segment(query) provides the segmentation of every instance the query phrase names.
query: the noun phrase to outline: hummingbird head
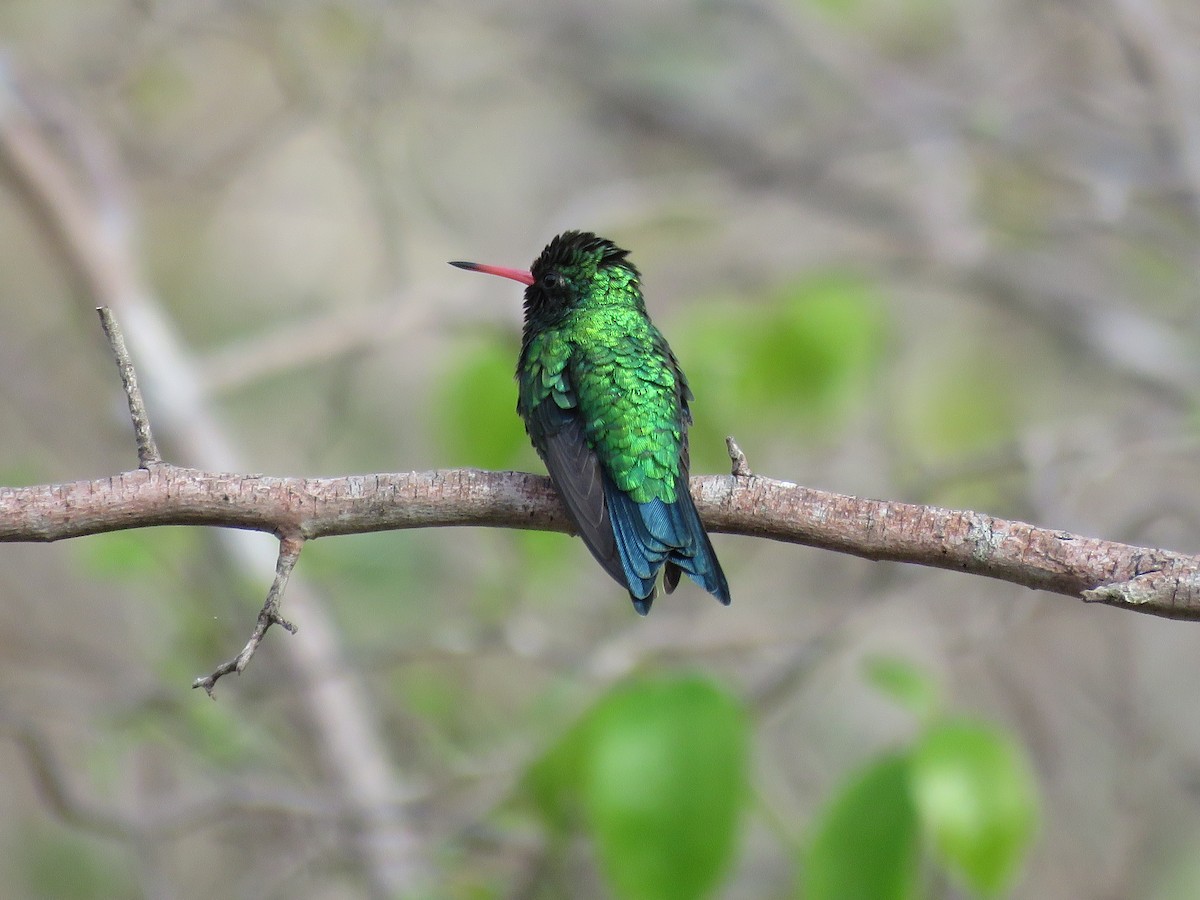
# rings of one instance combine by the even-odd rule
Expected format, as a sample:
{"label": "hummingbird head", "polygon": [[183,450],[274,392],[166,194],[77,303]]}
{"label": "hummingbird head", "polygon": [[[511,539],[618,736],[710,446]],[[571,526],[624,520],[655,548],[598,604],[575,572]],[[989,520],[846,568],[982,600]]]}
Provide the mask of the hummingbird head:
{"label": "hummingbird head", "polygon": [[461,261],[449,263],[457,267],[513,279],[526,285],[524,309],[527,324],[537,326],[551,325],[561,320],[574,309],[592,300],[599,302],[632,298],[634,303],[641,304],[638,269],[628,260],[628,252],[608,240],[589,232],[567,231],[552,239],[528,271]]}

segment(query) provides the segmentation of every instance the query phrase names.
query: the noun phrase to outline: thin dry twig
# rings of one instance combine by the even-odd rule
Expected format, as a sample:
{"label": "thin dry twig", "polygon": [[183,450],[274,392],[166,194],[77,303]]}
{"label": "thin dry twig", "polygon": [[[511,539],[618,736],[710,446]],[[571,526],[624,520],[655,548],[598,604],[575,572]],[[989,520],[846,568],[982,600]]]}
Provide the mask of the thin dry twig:
{"label": "thin dry twig", "polygon": [[297,627],[279,615],[283,594],[292,571],[299,558],[304,542],[302,538],[281,538],[275,578],[257,620],[256,626],[248,642],[237,656],[219,666],[211,674],[195,679],[192,688],[203,688],[211,699],[218,679],[231,673],[241,674],[256,652],[266,633],[272,625],[278,625],[292,634],[297,633]]}
{"label": "thin dry twig", "polygon": [[145,404],[122,332],[109,307],[102,306],[97,308],[103,330],[108,339],[113,352],[127,400],[134,431],[140,468],[147,469],[163,462],[152,432]]}

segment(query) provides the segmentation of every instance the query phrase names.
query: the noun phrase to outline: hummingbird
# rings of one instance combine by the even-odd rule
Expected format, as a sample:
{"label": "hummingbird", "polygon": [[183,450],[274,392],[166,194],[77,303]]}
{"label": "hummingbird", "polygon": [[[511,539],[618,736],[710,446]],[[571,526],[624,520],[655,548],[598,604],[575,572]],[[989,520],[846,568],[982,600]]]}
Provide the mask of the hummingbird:
{"label": "hummingbird", "polygon": [[647,314],[638,269],[628,260],[628,251],[590,232],[567,231],[553,238],[528,270],[457,261],[452,266],[512,279],[525,285],[523,335],[516,373],[519,413],[578,534],[605,571],[627,590],[638,615],[649,614],[660,570],[667,593],[674,591],[683,572],[726,606],[731,602],[728,584],[689,492],[688,432],[693,396],[673,351]]}

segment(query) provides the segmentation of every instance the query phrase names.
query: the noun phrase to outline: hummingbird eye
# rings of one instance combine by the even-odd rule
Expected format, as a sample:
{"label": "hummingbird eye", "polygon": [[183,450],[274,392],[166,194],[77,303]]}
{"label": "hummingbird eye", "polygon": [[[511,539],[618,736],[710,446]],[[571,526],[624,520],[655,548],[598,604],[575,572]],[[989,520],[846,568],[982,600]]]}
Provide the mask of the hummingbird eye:
{"label": "hummingbird eye", "polygon": [[560,287],[563,282],[562,276],[557,271],[551,271],[544,274],[541,279],[541,287],[552,290]]}

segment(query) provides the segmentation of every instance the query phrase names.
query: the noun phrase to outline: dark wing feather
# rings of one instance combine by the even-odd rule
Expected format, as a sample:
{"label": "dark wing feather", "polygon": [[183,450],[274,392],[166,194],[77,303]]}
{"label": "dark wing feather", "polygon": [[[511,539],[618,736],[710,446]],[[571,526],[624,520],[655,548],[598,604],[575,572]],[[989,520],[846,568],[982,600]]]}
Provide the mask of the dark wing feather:
{"label": "dark wing feather", "polygon": [[604,475],[598,458],[585,441],[583,426],[576,409],[561,409],[549,395],[531,411],[530,433],[538,435],[535,445],[580,536],[592,554],[610,576],[625,588],[629,586],[614,536],[605,499]]}

